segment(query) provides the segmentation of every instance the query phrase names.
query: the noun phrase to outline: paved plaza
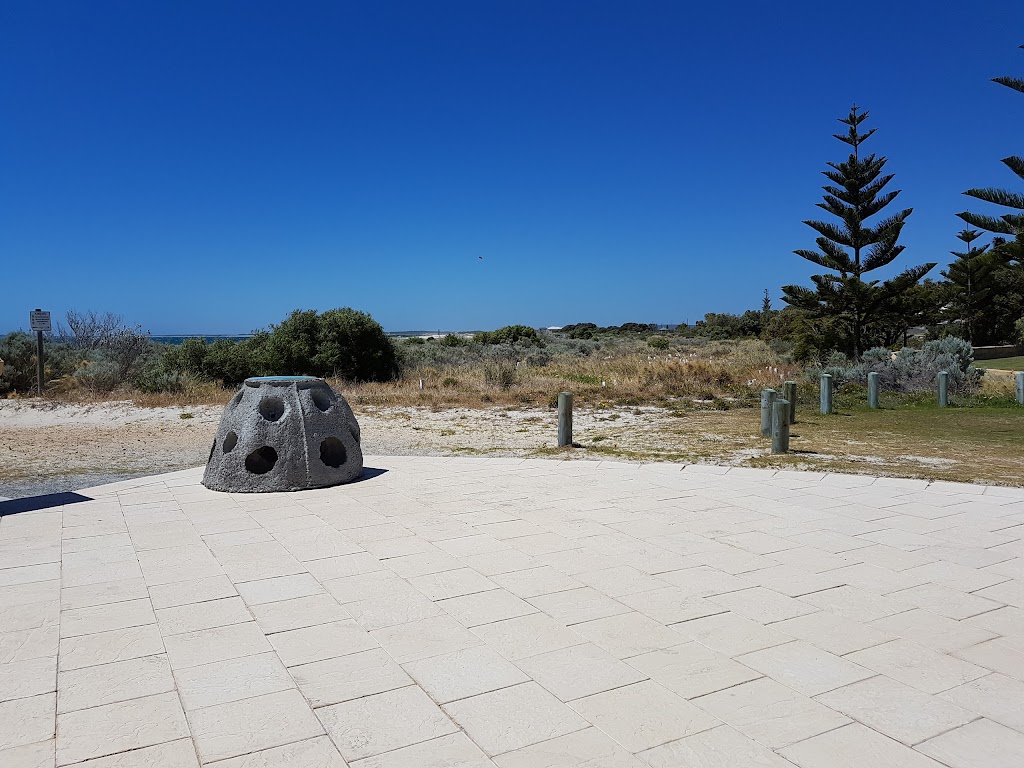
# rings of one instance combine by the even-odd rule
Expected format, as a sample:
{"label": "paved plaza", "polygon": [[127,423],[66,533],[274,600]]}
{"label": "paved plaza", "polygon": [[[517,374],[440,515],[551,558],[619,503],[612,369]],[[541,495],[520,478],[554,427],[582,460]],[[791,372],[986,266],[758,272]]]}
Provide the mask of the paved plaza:
{"label": "paved plaza", "polygon": [[1018,768],[1024,764],[1024,489],[721,467],[470,458],[368,457],[366,478],[352,485],[290,494],[222,494],[200,486],[201,468],[118,483],[43,503],[6,502],[0,524],[0,766],[291,768],[672,768]]}

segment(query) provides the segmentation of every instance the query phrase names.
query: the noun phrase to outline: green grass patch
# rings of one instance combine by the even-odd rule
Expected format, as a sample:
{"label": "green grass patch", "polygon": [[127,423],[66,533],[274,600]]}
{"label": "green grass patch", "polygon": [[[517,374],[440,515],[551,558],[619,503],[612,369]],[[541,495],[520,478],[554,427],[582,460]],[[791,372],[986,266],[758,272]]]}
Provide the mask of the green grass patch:
{"label": "green grass patch", "polygon": [[1011,357],[989,360],[975,361],[974,366],[980,369],[987,369],[1017,371],[1024,371],[1024,356]]}

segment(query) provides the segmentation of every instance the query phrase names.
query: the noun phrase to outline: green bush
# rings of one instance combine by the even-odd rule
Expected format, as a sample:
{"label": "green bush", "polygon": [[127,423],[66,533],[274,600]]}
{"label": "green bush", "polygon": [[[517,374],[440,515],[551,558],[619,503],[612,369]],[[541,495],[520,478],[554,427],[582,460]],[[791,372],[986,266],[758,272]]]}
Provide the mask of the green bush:
{"label": "green bush", "polygon": [[671,344],[668,339],[662,336],[653,336],[647,339],[648,346],[658,350],[667,350]]}
{"label": "green bush", "polygon": [[520,324],[502,327],[494,331],[477,333],[474,338],[477,343],[495,345],[503,344],[544,347],[545,343],[534,328]]}

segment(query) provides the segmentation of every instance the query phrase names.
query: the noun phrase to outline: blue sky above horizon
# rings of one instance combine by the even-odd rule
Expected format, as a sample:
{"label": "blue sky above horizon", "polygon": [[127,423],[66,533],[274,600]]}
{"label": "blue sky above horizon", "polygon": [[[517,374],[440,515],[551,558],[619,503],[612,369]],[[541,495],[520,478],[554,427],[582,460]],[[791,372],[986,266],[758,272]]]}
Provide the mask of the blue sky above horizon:
{"label": "blue sky above horizon", "polygon": [[924,4],[867,1],[855,7],[812,2],[704,4],[642,1],[441,0],[437,2],[89,2],[10,0],[0,7],[0,154],[0,332],[26,326],[29,309],[112,311],[154,333],[242,333],[277,322],[293,309],[350,306],[369,312],[388,329],[482,329],[518,322],[541,326],[578,322],[694,322],[706,312],[756,308],[766,287],[779,307],[781,284],[807,283],[814,266],[791,253],[813,245],[813,232],[800,221],[817,217],[825,161],[845,159],[845,146],[831,137],[853,102],[868,109],[877,132],[865,148],[888,157],[901,205],[912,207],[899,266],[947,260],[962,225],[955,212],[986,207],[960,194],[974,186],[1012,187],[1016,180],[998,159],[1023,152],[1024,99],[989,79],[1024,74],[1024,28],[1018,3]]}

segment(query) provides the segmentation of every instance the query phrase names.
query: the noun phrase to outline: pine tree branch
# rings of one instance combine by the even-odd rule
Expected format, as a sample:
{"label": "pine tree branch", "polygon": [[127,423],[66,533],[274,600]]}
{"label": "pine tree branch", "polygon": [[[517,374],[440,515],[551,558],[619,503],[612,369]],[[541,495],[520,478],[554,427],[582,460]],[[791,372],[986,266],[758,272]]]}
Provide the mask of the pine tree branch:
{"label": "pine tree branch", "polygon": [[1010,88],[1017,91],[1024,93],[1024,79],[1013,77],[997,77],[992,79],[992,81]]}
{"label": "pine tree branch", "polygon": [[[1001,219],[985,215],[965,211],[955,214],[961,219],[971,226],[977,227],[987,232],[1010,235],[1016,234],[1014,228]],[[963,194],[969,194],[969,191]]]}
{"label": "pine tree branch", "polygon": [[1011,192],[1006,190],[991,188],[984,188],[980,189],[968,189],[965,194],[990,203],[1020,210],[1024,210],[1024,195]]}

